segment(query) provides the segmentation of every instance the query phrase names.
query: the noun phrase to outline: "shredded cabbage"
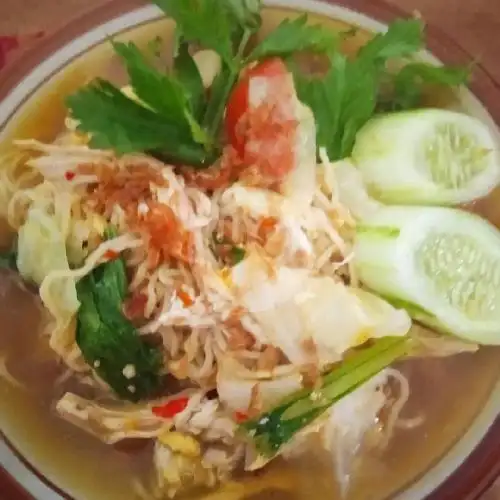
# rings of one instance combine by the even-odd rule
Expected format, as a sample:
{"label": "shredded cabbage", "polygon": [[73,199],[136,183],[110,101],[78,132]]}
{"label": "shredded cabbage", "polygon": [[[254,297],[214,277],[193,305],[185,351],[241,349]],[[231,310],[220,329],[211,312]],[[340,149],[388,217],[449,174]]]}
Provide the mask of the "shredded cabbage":
{"label": "shredded cabbage", "polygon": [[[17,266],[22,276],[27,280],[35,282],[37,285],[41,285],[46,277],[52,272],[70,270],[66,251],[65,242],[62,235],[53,219],[41,210],[36,208],[29,209],[26,223],[19,229]],[[79,307],[74,280],[67,279],[59,281],[52,286],[51,291],[53,298],[50,302],[45,304],[55,317],[69,319],[75,314]]]}
{"label": "shredded cabbage", "polygon": [[363,219],[373,214],[380,208],[381,204],[372,198],[368,193],[361,174],[349,160],[343,160],[338,162],[332,163],[325,161],[318,165],[318,180],[321,187],[325,194],[329,196],[337,195],[339,203],[345,206],[356,219]]}
{"label": "shredded cabbage", "polygon": [[[262,328],[260,341],[280,348],[293,364],[307,364],[317,360],[321,366],[340,360],[344,352],[353,347],[362,344],[371,338],[378,338],[386,336],[404,336],[411,328],[411,319],[405,311],[395,309],[385,301],[365,291],[350,288],[328,276],[320,277],[311,276],[307,270],[279,267],[270,275],[264,259],[252,253],[232,270],[232,280],[235,285],[242,304],[257,321]],[[311,339],[315,347],[313,353],[307,343]]]}
{"label": "shredded cabbage", "polygon": [[27,280],[32,281],[41,286],[40,296],[45,306],[55,320],[55,326],[50,335],[50,344],[53,349],[62,356],[69,360],[68,353],[75,349],[75,339],[74,330],[70,325],[80,305],[77,296],[75,281],[71,276],[63,277],[50,283],[49,287],[43,287],[45,280],[49,279],[52,273],[70,273],[64,238],[53,217],[38,208],[31,208],[28,213],[27,219],[19,231],[17,264],[20,274]]}
{"label": "shredded cabbage", "polygon": [[245,412],[250,408],[252,401],[252,393],[257,390],[261,410],[266,411],[286,397],[302,388],[302,377],[298,370],[289,371],[283,374],[276,374],[270,373],[266,376],[243,369],[233,360],[230,359],[220,362],[217,378],[217,389],[220,400],[231,410]]}

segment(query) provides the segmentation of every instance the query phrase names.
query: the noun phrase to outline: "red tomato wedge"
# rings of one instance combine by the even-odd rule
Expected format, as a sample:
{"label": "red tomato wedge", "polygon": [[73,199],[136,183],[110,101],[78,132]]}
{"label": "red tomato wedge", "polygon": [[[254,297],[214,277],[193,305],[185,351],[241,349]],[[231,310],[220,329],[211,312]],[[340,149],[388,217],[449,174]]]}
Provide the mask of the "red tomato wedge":
{"label": "red tomato wedge", "polygon": [[294,116],[297,100],[292,76],[281,59],[274,58],[263,62],[245,72],[233,90],[227,106],[225,123],[227,136],[231,144],[247,166],[252,166],[255,172],[270,180],[279,181],[294,167],[296,135],[298,123]]}
{"label": "red tomato wedge", "polygon": [[227,136],[230,142],[243,157],[244,149],[244,139],[237,134],[237,127],[242,117],[247,111],[249,107],[249,94],[250,80],[255,77],[280,77],[288,74],[288,69],[282,60],[278,58],[273,58],[265,61],[245,71],[243,75],[234,87],[227,106],[225,122]]}

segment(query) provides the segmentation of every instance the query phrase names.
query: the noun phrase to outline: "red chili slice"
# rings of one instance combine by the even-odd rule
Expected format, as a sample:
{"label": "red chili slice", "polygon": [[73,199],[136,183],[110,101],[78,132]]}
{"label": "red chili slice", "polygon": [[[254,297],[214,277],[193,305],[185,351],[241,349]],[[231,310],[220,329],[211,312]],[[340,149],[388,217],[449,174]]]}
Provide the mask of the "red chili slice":
{"label": "red chili slice", "polygon": [[246,412],[236,411],[234,414],[234,419],[236,422],[240,424],[246,422],[249,418],[248,414],[244,413]]}
{"label": "red chili slice", "polygon": [[118,254],[120,253],[115,251],[110,249],[111,250],[107,250],[104,255],[104,258],[109,261],[110,260],[114,260],[118,258],[120,254]]}
{"label": "red chili slice", "polygon": [[179,288],[176,293],[178,297],[181,301],[185,307],[189,307],[193,305],[194,302],[191,296],[185,291],[181,288]]}
{"label": "red chili slice", "polygon": [[161,406],[157,406],[152,408],[153,414],[161,418],[170,419],[185,410],[189,402],[189,397],[183,397],[181,398],[175,399],[168,402]]}

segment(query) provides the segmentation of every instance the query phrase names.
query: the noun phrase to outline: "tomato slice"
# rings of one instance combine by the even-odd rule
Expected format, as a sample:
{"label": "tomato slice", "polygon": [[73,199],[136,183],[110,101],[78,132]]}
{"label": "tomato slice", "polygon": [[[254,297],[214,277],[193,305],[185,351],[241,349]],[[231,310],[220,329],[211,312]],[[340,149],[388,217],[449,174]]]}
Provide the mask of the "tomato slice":
{"label": "tomato slice", "polygon": [[235,86],[229,100],[226,111],[225,125],[227,136],[229,141],[239,154],[243,157],[245,148],[245,138],[238,134],[238,124],[243,116],[247,111],[249,107],[249,94],[250,80],[255,77],[275,77],[284,76],[289,73],[285,63],[280,58],[271,58],[245,71],[245,72]]}

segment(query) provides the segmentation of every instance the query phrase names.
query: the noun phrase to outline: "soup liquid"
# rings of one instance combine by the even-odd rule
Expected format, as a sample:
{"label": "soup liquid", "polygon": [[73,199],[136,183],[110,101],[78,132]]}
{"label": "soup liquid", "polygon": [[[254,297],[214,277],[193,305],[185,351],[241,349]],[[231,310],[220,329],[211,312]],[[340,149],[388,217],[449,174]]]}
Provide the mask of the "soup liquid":
{"label": "soup liquid", "polygon": [[[57,417],[53,409],[54,401],[75,384],[71,380],[62,384],[55,382],[65,371],[40,336],[40,312],[32,296],[18,289],[9,275],[4,273],[0,277],[0,360],[5,359],[9,371],[23,386],[18,388],[0,378],[0,428],[28,460],[60,488],[83,500],[132,500],[136,498],[132,488],[133,478],[146,478],[152,473],[151,446],[145,442],[131,448],[107,446]],[[386,451],[377,455],[364,456],[351,482],[347,500],[380,500],[390,497],[428,470],[463,434],[485,403],[499,374],[498,349],[485,349],[475,354],[465,354],[442,360],[420,360],[405,362],[400,367],[410,380],[411,396],[402,417],[424,416],[424,424],[415,429],[397,431]],[[103,44],[92,49],[85,56],[75,60],[33,94],[3,132],[0,153],[9,149],[11,138],[36,138],[46,142],[52,140],[61,128],[65,116],[64,97],[96,75],[112,79],[118,83],[125,83],[124,74],[109,45]],[[259,473],[238,478],[218,491],[195,497],[216,500],[272,500],[332,499],[341,498],[335,481],[332,458],[318,452],[287,462],[277,460]],[[135,41],[139,46],[146,47],[147,41],[160,35],[167,50],[172,38],[172,24],[164,20],[150,23],[122,34],[118,39]],[[267,9],[262,33],[274,27],[285,17],[294,17],[298,13],[275,9]],[[352,52],[368,39],[368,33],[360,31],[345,43],[345,51]],[[496,197],[491,197],[477,205],[479,212],[486,216],[492,214],[497,206]],[[312,15],[313,22],[321,22],[337,30],[348,30],[349,25]],[[0,228],[0,243],[9,236],[4,228]],[[434,103],[443,97],[433,95]]]}

